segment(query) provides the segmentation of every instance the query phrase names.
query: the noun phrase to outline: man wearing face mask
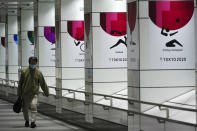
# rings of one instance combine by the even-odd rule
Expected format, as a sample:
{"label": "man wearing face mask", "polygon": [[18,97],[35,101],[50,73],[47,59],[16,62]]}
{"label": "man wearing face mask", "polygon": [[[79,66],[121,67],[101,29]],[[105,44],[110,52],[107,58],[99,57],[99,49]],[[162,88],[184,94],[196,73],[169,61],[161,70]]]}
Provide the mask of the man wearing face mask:
{"label": "man wearing face mask", "polygon": [[48,98],[49,94],[49,90],[46,83],[44,78],[41,72],[37,69],[37,64],[36,66],[38,59],[35,57],[30,57],[29,60],[29,67],[21,71],[21,76],[19,81],[18,90],[18,96],[22,96],[23,101],[23,105],[22,110],[23,108],[23,113],[25,121],[25,127],[29,127],[29,119],[28,110],[30,107],[31,111],[31,128],[35,128],[36,126],[35,122],[36,122],[37,105],[39,89],[40,85],[44,93]]}

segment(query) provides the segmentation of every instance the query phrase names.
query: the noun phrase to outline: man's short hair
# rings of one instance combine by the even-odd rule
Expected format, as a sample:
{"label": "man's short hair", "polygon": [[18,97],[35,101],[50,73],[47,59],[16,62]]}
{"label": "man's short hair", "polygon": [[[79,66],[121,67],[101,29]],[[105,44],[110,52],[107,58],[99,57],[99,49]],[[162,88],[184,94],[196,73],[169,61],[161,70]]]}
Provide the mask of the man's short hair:
{"label": "man's short hair", "polygon": [[36,64],[38,62],[38,58],[33,56],[34,57],[29,57],[29,65],[31,61],[31,60],[36,61]]}

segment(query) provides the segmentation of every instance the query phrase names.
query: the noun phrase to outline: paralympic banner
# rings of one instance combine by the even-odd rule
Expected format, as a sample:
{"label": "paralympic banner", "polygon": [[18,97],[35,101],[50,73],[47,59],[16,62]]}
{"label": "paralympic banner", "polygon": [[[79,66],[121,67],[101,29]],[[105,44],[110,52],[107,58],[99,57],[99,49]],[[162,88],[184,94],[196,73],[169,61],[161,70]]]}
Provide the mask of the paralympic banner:
{"label": "paralympic banner", "polygon": [[61,18],[62,22],[61,23],[61,28],[62,28],[61,32],[62,32],[61,38],[61,42],[62,62],[62,66],[65,67],[70,67],[84,68],[85,47],[84,36],[84,0],[80,0],[66,1],[62,0],[61,7],[62,7],[61,11],[63,14]]}
{"label": "paralympic banner", "polygon": [[84,57],[85,51],[84,34],[84,22],[83,20],[73,21],[75,20],[70,20],[66,22],[67,26],[67,33],[65,38],[62,44],[64,44],[64,46],[63,46],[67,52],[65,52],[65,58],[67,62],[66,61],[66,66],[73,67],[84,67]]}
{"label": "paralympic banner", "polygon": [[[127,20],[126,5],[126,1],[122,0],[116,1],[118,0],[109,0],[105,1],[103,0],[99,2],[95,0],[93,1],[94,11],[96,13],[92,13],[92,17],[93,23],[92,21],[93,39],[93,54],[94,68],[122,68],[127,67]],[[114,6],[108,7],[109,4]]]}

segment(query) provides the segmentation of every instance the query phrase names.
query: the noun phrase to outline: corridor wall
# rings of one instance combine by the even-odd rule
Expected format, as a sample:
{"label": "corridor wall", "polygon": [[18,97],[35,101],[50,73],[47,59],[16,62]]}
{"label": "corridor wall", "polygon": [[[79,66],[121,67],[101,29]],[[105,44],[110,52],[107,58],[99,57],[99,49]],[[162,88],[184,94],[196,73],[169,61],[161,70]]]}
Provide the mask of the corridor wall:
{"label": "corridor wall", "polygon": [[0,59],[1,57],[0,62],[0,78],[5,79],[6,77],[6,67],[5,69],[6,65],[5,67],[6,63],[5,65],[6,59],[5,55],[6,57],[6,51],[5,46],[6,42],[5,35],[5,23],[0,23],[0,40],[1,38],[0,45]]}
{"label": "corridor wall", "polygon": [[33,9],[21,9],[21,30],[20,28],[21,32],[21,67],[23,68],[27,68],[29,65],[28,60],[30,56],[34,56],[34,43],[35,45],[34,38],[34,20]]}
{"label": "corridor wall", "polygon": [[[36,5],[34,9],[34,19],[35,37],[35,56],[37,56],[39,60],[39,68],[42,72],[48,85],[49,86],[53,86],[54,88],[56,84],[55,71],[55,26],[55,4],[53,1],[49,2],[46,2],[38,0],[35,2],[37,2]],[[51,94],[55,94],[55,90],[50,88],[50,92]]]}
{"label": "corridor wall", "polygon": [[6,38],[8,43],[7,48],[8,48],[7,52],[8,68],[8,79],[11,80],[18,80],[18,31],[17,16],[15,15],[9,15],[7,16],[8,30],[8,38]]}
{"label": "corridor wall", "polygon": [[[127,89],[127,48],[126,41],[127,37],[126,26],[126,0],[85,0],[84,8],[85,30],[86,53],[85,56],[85,85],[86,91],[96,93],[104,94],[109,95],[113,95]],[[108,112],[102,111],[103,109],[96,106],[88,105],[86,108],[86,120],[91,121],[92,116],[98,117],[102,117],[104,119],[118,121],[123,123],[126,121],[123,114],[115,113],[112,109]],[[87,95],[86,100],[87,100],[102,104],[111,105],[110,100],[105,100],[103,97],[97,96],[92,97]],[[113,101],[115,106],[122,108],[127,108],[127,103],[125,103],[126,107],[122,107],[121,102],[116,102],[115,98]],[[127,93],[123,94],[122,93],[122,97],[127,97]]]}
{"label": "corridor wall", "polygon": [[[143,101],[147,101],[155,103],[163,103],[183,94],[195,89],[195,49],[194,51],[195,43],[194,20],[194,15],[193,11],[194,7],[194,1],[139,1],[127,0],[128,18],[128,23],[127,27],[128,31],[128,39],[127,43],[128,47],[128,97]],[[154,131],[157,127],[163,128],[159,123],[155,122],[151,128],[145,130],[146,120],[137,115],[129,117],[128,125],[129,125],[129,130],[135,131],[140,130]],[[141,104],[133,104],[135,105],[129,104],[129,109],[134,109],[145,113],[154,112],[150,110],[154,107],[153,106]],[[191,115],[192,119],[196,120],[196,115]],[[165,117],[161,110],[159,115]]]}

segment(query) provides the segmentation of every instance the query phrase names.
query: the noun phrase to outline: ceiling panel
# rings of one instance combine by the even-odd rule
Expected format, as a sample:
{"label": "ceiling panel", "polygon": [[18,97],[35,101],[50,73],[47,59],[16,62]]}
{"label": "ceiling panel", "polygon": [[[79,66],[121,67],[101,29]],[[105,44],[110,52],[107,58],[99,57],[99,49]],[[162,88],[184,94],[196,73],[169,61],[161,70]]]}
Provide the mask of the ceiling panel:
{"label": "ceiling panel", "polygon": [[[12,15],[17,15],[17,12],[19,11],[17,11],[19,8],[24,9],[33,9],[34,5],[34,2],[37,0],[0,0],[0,17],[7,15],[5,14]],[[38,0],[41,2],[53,2],[56,0]]]}

